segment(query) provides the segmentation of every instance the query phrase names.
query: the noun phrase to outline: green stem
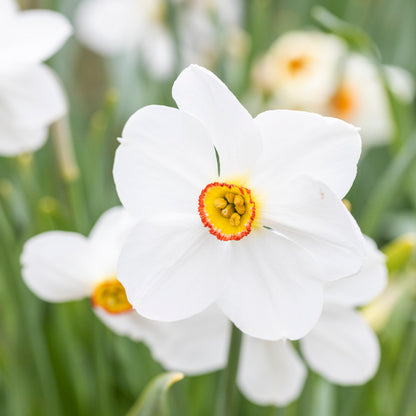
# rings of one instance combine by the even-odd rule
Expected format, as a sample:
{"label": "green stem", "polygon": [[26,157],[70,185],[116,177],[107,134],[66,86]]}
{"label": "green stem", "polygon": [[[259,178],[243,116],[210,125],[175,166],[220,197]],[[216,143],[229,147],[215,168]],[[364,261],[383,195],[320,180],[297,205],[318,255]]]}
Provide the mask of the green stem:
{"label": "green stem", "polygon": [[228,363],[226,369],[224,370],[223,377],[221,384],[221,389],[219,393],[219,398],[217,404],[217,416],[231,416],[237,414],[235,410],[237,393],[236,388],[236,380],[242,340],[242,332],[233,324],[228,356]]}
{"label": "green stem", "polygon": [[376,229],[382,216],[392,201],[394,201],[401,184],[406,177],[409,170],[416,161],[416,133],[414,133],[405,143],[382,176],[374,190],[370,196],[361,217],[360,225],[364,233],[372,235]]}

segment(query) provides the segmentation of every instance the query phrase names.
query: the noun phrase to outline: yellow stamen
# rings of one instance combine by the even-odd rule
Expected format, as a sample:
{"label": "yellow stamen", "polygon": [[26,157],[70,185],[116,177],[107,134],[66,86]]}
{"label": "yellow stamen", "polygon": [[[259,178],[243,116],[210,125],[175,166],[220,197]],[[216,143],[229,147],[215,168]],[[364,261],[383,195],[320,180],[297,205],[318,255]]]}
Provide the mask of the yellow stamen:
{"label": "yellow stamen", "polygon": [[93,306],[100,307],[109,313],[116,314],[126,312],[132,310],[132,305],[128,302],[125,290],[121,283],[115,278],[111,278],[100,282],[95,288],[91,300]]}
{"label": "yellow stamen", "polygon": [[221,214],[225,217],[228,218],[232,217],[231,216],[234,212],[234,206],[232,204],[228,204],[225,208],[221,210]]}
{"label": "yellow stamen", "polygon": [[227,205],[227,201],[223,198],[218,198],[216,199],[215,199],[213,204],[215,208],[220,209],[224,209]]}
{"label": "yellow stamen", "polygon": [[241,218],[239,214],[235,213],[233,213],[230,218],[230,224],[233,226],[238,226],[240,223]]}
{"label": "yellow stamen", "polygon": [[234,202],[235,194],[230,192],[226,193],[225,197],[226,199],[230,204]]}

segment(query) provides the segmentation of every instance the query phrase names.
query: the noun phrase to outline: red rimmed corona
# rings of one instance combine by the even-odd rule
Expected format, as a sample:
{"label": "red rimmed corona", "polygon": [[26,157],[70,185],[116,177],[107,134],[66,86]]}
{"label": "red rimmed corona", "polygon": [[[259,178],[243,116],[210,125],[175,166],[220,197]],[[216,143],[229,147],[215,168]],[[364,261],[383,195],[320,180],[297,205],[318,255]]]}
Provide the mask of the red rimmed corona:
{"label": "red rimmed corona", "polygon": [[110,314],[118,314],[131,311],[133,306],[128,302],[125,290],[121,283],[115,278],[110,278],[99,283],[95,288],[93,293],[91,297],[91,302],[94,307],[100,307]]}
{"label": "red rimmed corona", "polygon": [[252,197],[251,191],[247,188],[232,184],[215,182],[207,185],[200,194],[198,210],[201,220],[205,227],[209,227],[209,232],[222,241],[239,240],[248,235],[252,229],[253,222],[256,216],[256,205]]}

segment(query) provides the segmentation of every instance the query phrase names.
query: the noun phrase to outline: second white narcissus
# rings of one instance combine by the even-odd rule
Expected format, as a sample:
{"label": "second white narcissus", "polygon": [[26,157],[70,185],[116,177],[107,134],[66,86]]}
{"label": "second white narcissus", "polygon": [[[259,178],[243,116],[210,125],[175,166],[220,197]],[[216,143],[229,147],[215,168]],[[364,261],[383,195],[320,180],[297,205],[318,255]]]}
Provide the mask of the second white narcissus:
{"label": "second white narcissus", "polygon": [[341,200],[353,182],[360,151],[360,138],[356,128],[342,121],[302,112],[288,111],[272,111],[263,113],[253,119],[221,81],[205,68],[190,66],[182,72],[174,84],[172,93],[180,109],[158,106],[148,106],[135,113],[126,124],[115,159],[114,174],[118,194],[123,204],[131,214],[140,220],[123,247],[118,266],[118,277],[125,288],[129,300],[139,313],[151,319],[174,321],[192,316],[216,302],[228,317],[243,331],[253,336],[266,339],[297,339],[305,335],[316,323],[321,313],[323,282],[351,275],[361,267],[363,255],[363,237]]}
{"label": "second white narcissus", "polygon": [[346,46],[343,41],[333,35],[324,34],[316,31],[292,31],[284,34],[274,42],[267,53],[256,65],[253,72],[253,80],[256,86],[273,96],[273,104],[278,108],[288,108],[318,112],[321,105],[325,105],[335,88],[338,80],[338,71],[340,64],[340,58],[346,53]]}
{"label": "second white narcissus", "polygon": [[[325,303],[322,315],[318,323],[309,334],[300,340],[301,351],[306,361],[312,369],[331,382],[342,385],[355,385],[364,383],[373,377],[378,367],[380,356],[379,346],[377,338],[359,312],[355,311],[354,307],[363,305],[381,293],[387,283],[387,272],[384,257],[377,249],[373,241],[367,238],[366,243],[366,257],[362,270],[353,276],[330,283],[325,292]],[[239,389],[250,399],[258,404],[284,406],[298,397],[302,389],[306,374],[306,369],[289,341],[265,341],[246,336],[243,341],[238,378]]]}
{"label": "second white narcissus", "polygon": [[29,10],[20,12],[14,0],[0,0],[0,155],[12,156],[25,152],[33,151],[41,147],[47,137],[49,124],[56,120],[65,114],[67,106],[63,91],[54,73],[46,66],[40,63],[52,56],[64,43],[71,32],[71,26],[64,16],[48,10]]}
{"label": "second white narcissus", "polygon": [[107,56],[113,56],[131,52],[136,49],[140,51],[145,65],[155,77],[163,78],[170,75],[174,64],[174,45],[172,35],[167,28],[166,15],[168,6],[165,0],[83,0],[78,7],[75,17],[76,32],[81,42],[97,53]]}
{"label": "second white narcissus", "polygon": [[151,321],[136,313],[128,301],[123,287],[117,279],[116,264],[123,242],[134,223],[132,219],[122,207],[116,207],[109,210],[101,216],[88,237],[73,232],[51,231],[40,234],[28,240],[25,244],[21,258],[23,278],[30,289],[43,300],[54,302],[63,302],[89,298],[95,313],[108,327],[118,334],[127,336],[137,341],[143,341],[149,346],[154,357],[167,368],[175,367],[188,374],[200,374],[223,367],[226,361],[226,355],[229,333],[229,323],[225,316],[216,308],[212,307],[186,321],[167,323]]}

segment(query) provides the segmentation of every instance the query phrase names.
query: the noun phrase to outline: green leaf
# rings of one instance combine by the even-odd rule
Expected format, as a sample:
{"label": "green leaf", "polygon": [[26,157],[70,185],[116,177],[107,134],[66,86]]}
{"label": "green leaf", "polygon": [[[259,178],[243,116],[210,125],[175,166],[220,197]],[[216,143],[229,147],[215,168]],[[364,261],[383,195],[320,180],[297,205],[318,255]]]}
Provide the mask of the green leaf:
{"label": "green leaf", "polygon": [[167,402],[167,394],[170,387],[175,383],[183,379],[184,375],[178,372],[168,372],[155,377],[147,386],[142,394],[137,401],[129,411],[126,416],[167,416],[169,413]]}
{"label": "green leaf", "polygon": [[324,29],[344,39],[351,48],[360,52],[368,55],[378,61],[380,60],[380,53],[377,47],[370,37],[364,31],[357,27],[340,19],[322,6],[316,6],[312,8],[311,14],[314,20]]}

